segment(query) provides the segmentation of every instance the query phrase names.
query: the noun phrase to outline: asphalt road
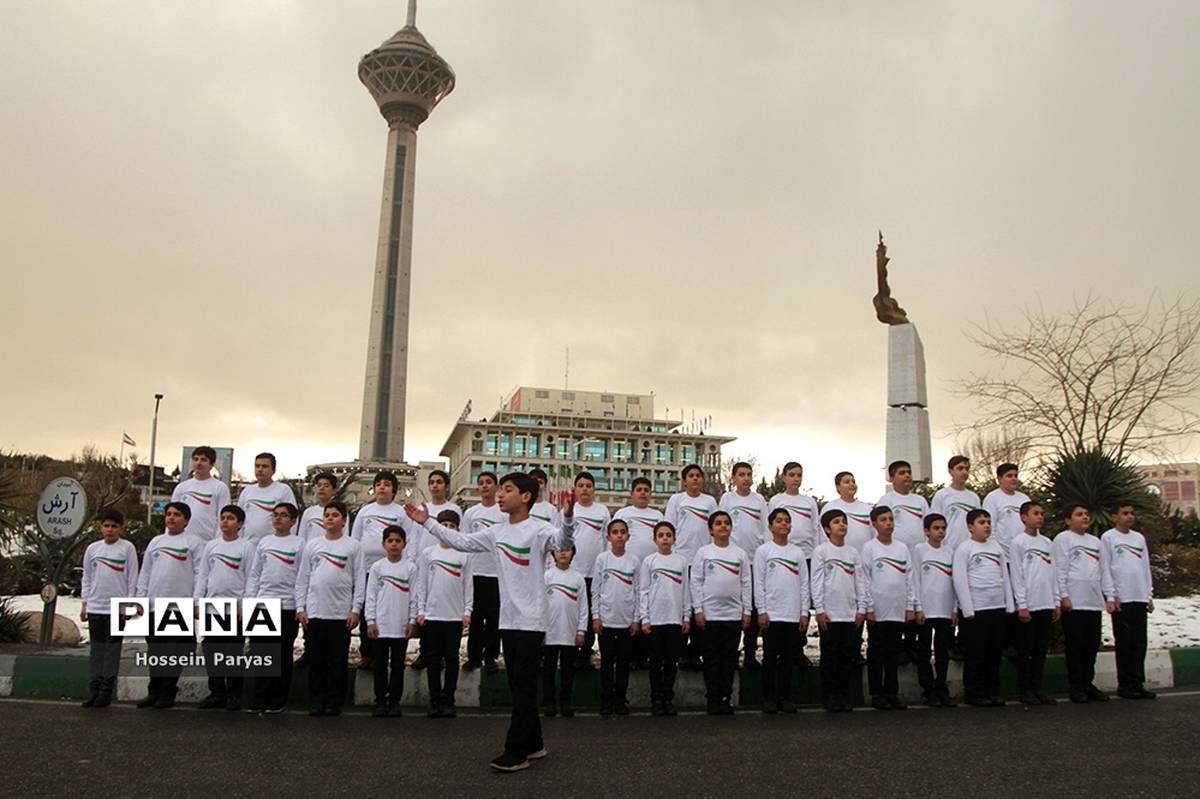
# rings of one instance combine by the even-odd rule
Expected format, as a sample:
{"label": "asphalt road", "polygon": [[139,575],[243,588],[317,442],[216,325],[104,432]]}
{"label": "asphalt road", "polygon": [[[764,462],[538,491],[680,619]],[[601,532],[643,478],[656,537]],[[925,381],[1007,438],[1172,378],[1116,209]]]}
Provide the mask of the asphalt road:
{"label": "asphalt road", "polygon": [[0,796],[292,797],[351,796],[543,796],[565,797],[666,796],[676,798],[792,795],[1029,797],[1196,796],[1200,791],[1200,692],[1179,692],[1153,701],[1027,709],[1013,704],[1001,709],[910,710],[904,713],[858,712],[834,715],[811,711],[788,717],[745,712],[732,717],[703,716],[552,719],[544,725],[549,756],[522,773],[498,776],[485,763],[499,751],[507,721],[503,715],[463,715],[454,720],[429,720],[414,714],[400,719],[374,719],[357,712],[331,719],[295,714],[267,717],[183,708],[168,711],[136,710],[127,704],[90,712],[70,704],[0,699],[0,747],[5,763]]}

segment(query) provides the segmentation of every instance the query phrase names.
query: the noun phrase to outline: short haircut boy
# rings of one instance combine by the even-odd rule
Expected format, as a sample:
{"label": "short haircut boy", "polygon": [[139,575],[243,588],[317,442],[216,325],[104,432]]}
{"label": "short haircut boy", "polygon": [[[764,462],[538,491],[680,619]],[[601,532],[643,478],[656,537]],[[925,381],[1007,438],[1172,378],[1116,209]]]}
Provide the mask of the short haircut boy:
{"label": "short haircut boy", "polygon": [[958,464],[963,463],[970,465],[970,460],[967,456],[961,455],[955,455],[950,458],[948,462],[948,470],[953,470]]}
{"label": "short haircut boy", "polygon": [[229,513],[236,517],[240,523],[245,523],[245,511],[237,505],[231,504],[223,507],[220,511],[220,515],[224,515],[225,513]]}
{"label": "short haircut boy", "polygon": [[879,519],[882,515],[894,513],[890,507],[883,505],[879,505],[872,508],[869,514],[869,520],[873,523]]}
{"label": "short haircut boy", "polygon": [[273,470],[277,469],[277,463],[275,455],[269,452],[261,452],[255,456],[254,460],[257,461],[261,459],[265,459],[269,461]]}
{"label": "short haircut boy", "polygon": [[792,469],[797,468],[803,469],[802,465],[798,462],[794,461],[789,461],[782,467],[782,473],[786,473]]}
{"label": "short haircut boy", "polygon": [[486,478],[490,478],[494,482],[498,482],[498,478],[495,472],[489,471],[482,471],[477,478],[477,483],[481,481]]}
{"label": "short haircut boy", "polygon": [[174,509],[183,515],[186,520],[190,520],[192,515],[190,507],[185,503],[177,501],[172,501],[167,503],[164,510]]}
{"label": "short haircut boy", "polygon": [[896,460],[888,465],[887,470],[889,478],[894,478],[900,468],[905,467],[909,468],[911,472],[911,465],[908,461],[902,460]]}
{"label": "short haircut boy", "polygon": [[841,509],[833,509],[824,512],[821,517],[821,526],[827,531],[829,530],[833,520],[840,518],[846,521],[846,515]]}
{"label": "short haircut boy", "polygon": [[526,493],[530,494],[530,499],[526,502],[527,510],[531,510],[536,502],[539,491],[539,487],[536,480],[535,472],[541,471],[536,469],[527,474],[520,472],[511,472],[502,477],[499,483],[502,485],[506,483],[510,483],[514,485],[519,493]]}
{"label": "short haircut boy", "polygon": [[927,531],[931,529],[933,524],[937,522],[942,522],[944,525],[948,523],[946,519],[942,514],[936,513],[929,513],[924,516],[923,523],[924,529]]}
{"label": "short haircut boy", "polygon": [[461,518],[459,513],[452,509],[445,509],[438,513],[436,517],[436,521],[442,524],[449,522],[454,524],[457,528],[461,523]]}
{"label": "short haircut boy", "polygon": [[339,500],[333,500],[325,506],[325,510],[334,509],[345,519],[349,519],[349,513],[346,504]]}
{"label": "short haircut boy", "polygon": [[213,447],[206,445],[202,445],[195,448],[192,453],[193,457],[206,457],[211,464],[215,464],[217,459],[216,451]]}
{"label": "short haircut boy", "polygon": [[790,513],[785,507],[778,507],[771,511],[768,517],[768,525],[773,524],[774,520],[781,515],[787,515],[790,522]]}
{"label": "short haircut boy", "polygon": [[693,463],[684,467],[681,472],[681,478],[686,479],[692,471],[697,471],[702,477],[706,476],[704,470],[697,464]]}
{"label": "short haircut boy", "polygon": [[714,527],[716,521],[719,517],[723,517],[732,524],[732,519],[729,513],[723,510],[717,510],[710,515],[707,523],[710,530]]}
{"label": "short haircut boy", "polygon": [[1019,468],[1016,464],[1007,462],[999,465],[996,469],[996,477],[1000,478],[1011,472],[1018,472]]}
{"label": "short haircut boy", "polygon": [[968,512],[966,518],[966,524],[970,527],[978,519],[982,517],[991,518],[991,514],[987,511],[979,508],[975,508]]}
{"label": "short haircut boy", "polygon": [[631,491],[642,485],[652,489],[652,484],[650,480],[643,476],[635,477],[631,484]]}
{"label": "short haircut boy", "polygon": [[384,470],[377,473],[374,478],[372,485],[376,484],[382,481],[388,482],[392,487],[394,493],[399,492],[399,482],[397,477],[392,471]]}
{"label": "short haircut boy", "polygon": [[1033,500],[1022,503],[1019,509],[1019,514],[1023,516],[1028,515],[1032,508],[1037,507],[1043,507],[1042,503],[1035,500]]}
{"label": "short haircut boy", "polygon": [[576,475],[574,481],[574,485],[578,485],[581,480],[585,480],[589,482],[594,486],[595,480],[592,474],[586,471],[583,471]]}
{"label": "short haircut boy", "polygon": [[122,512],[114,508],[110,508],[101,513],[98,521],[101,523],[108,522],[112,522],[123,527],[125,523],[125,517]]}
{"label": "short haircut boy", "polygon": [[439,469],[432,469],[428,475],[427,482],[432,481],[434,477],[441,477],[444,483],[449,487],[450,481],[449,475],[445,470]]}
{"label": "short haircut boy", "polygon": [[273,510],[278,510],[282,508],[288,515],[293,520],[297,519],[299,515],[299,511],[296,505],[286,502],[280,502],[275,505]]}
{"label": "short haircut boy", "polygon": [[834,482],[835,487],[839,485],[844,477],[853,476],[853,473],[848,471],[840,471],[835,475]]}
{"label": "short haircut boy", "polygon": [[323,480],[328,482],[331,488],[336,488],[338,480],[332,472],[324,471],[315,475],[312,481],[312,485],[314,486],[318,483]]}
{"label": "short haircut boy", "polygon": [[1068,503],[1064,508],[1063,513],[1063,520],[1069,520],[1076,509],[1081,508],[1090,513],[1090,510],[1086,504],[1079,502]]}
{"label": "short haircut boy", "polygon": [[[540,480],[544,482],[548,482],[549,478],[546,472],[540,468],[534,468],[528,472],[528,476],[536,481],[536,480]],[[499,482],[505,482],[507,476]],[[536,494],[536,489],[534,493]]]}
{"label": "short haircut boy", "polygon": [[406,532],[402,526],[398,525],[388,525],[383,531],[382,537],[385,542],[390,536],[398,536],[403,541],[407,540]]}
{"label": "short haircut boy", "polygon": [[740,470],[745,469],[753,471],[753,467],[748,462],[740,461],[733,465],[731,472],[732,475],[736,476]]}

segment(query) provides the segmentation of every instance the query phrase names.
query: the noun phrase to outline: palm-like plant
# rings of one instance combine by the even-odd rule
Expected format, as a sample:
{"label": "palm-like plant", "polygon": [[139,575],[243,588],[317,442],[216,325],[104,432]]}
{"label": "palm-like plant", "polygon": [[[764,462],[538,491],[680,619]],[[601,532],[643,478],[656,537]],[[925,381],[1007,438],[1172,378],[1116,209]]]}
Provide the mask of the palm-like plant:
{"label": "palm-like plant", "polygon": [[1097,535],[1112,527],[1111,507],[1118,502],[1131,502],[1139,516],[1153,512],[1156,499],[1149,491],[1145,481],[1132,466],[1098,449],[1089,449],[1075,452],[1063,453],[1054,459],[1047,472],[1047,485],[1049,496],[1047,511],[1048,527],[1060,523],[1066,507],[1072,503],[1082,503],[1088,507],[1092,516],[1092,525],[1089,531]]}

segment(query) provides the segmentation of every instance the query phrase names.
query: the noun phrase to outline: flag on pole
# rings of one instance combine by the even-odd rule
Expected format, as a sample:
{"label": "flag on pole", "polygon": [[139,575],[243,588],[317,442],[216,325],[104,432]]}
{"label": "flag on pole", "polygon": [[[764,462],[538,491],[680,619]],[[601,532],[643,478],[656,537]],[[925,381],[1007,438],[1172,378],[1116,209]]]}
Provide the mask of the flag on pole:
{"label": "flag on pole", "polygon": [[137,445],[135,441],[126,433],[123,432],[123,444],[132,447],[136,447]]}

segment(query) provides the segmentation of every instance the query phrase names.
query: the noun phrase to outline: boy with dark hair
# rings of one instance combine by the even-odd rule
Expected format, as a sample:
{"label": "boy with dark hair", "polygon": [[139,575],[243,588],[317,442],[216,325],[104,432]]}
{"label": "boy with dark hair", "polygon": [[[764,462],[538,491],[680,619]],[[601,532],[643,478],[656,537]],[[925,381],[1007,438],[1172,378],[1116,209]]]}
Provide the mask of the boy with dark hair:
{"label": "boy with dark hair", "polygon": [[[240,601],[245,595],[247,577],[257,544],[241,535],[246,515],[241,507],[231,504],[221,509],[220,520],[221,537],[207,543],[204,549],[194,593],[195,600],[207,598],[234,598]],[[209,695],[198,704],[199,709],[225,709],[231,711],[240,710],[244,681],[240,671],[217,663],[218,658],[233,659],[243,651],[245,638],[241,635],[231,636],[206,636],[202,642],[208,679]]]}
{"label": "boy with dark hair", "polygon": [[[374,500],[362,507],[354,518],[349,537],[360,544],[364,569],[360,576],[365,581],[372,565],[385,556],[382,533],[387,527],[395,524],[406,528],[408,551],[418,554],[423,551],[423,531],[411,529],[403,512],[402,506],[394,501],[399,489],[399,480],[393,472],[384,470],[377,473],[374,479]],[[359,626],[360,656],[360,669],[369,670],[373,667],[374,644],[367,634],[365,619]],[[414,662],[414,668],[419,668],[422,664]]]}
{"label": "boy with dark hair", "polygon": [[[542,703],[544,716],[552,717],[560,713],[564,717],[573,717],[573,681],[578,648],[583,645],[585,631],[589,626],[589,605],[584,596],[587,587],[583,577],[570,566],[575,553],[573,548],[554,550],[555,563],[544,575],[547,596],[546,633],[542,649]],[[559,690],[555,692],[555,674],[561,662],[561,676]]]}
{"label": "boy with dark hair", "polygon": [[[915,590],[921,607],[916,616],[918,632],[916,662],[925,704],[930,707],[954,707],[958,704],[950,698],[947,682],[950,649],[953,643],[954,628],[958,621],[952,575],[953,571],[952,554],[944,544],[946,533],[946,520],[941,514],[929,513],[922,519],[927,540],[916,547],[913,555]],[[929,664],[932,653],[933,667]]]}
{"label": "boy with dark hair", "polygon": [[325,536],[308,542],[302,552],[296,583],[296,613],[298,621],[308,629],[310,707],[309,716],[338,716],[346,697],[347,663],[351,631],[357,626],[364,602],[367,579],[365,575],[363,549],[360,542],[343,534],[349,514],[344,503],[334,500],[325,506]]}
{"label": "boy with dark hair", "polygon": [[719,509],[709,517],[709,531],[713,542],[700,548],[694,559],[690,570],[693,608],[695,623],[703,632],[704,642],[703,663],[708,715],[732,715],[731,703],[734,675],[737,663],[737,647],[739,632],[747,629],[751,623],[752,594],[750,557],[731,540],[733,526],[730,513]]}
{"label": "boy with dark hair", "polygon": [[868,597],[865,574],[859,552],[846,544],[847,516],[840,508],[823,511],[821,522],[826,540],[815,548],[812,561],[811,580],[812,604],[820,632],[820,672],[825,711],[843,712],[853,710],[849,695],[850,678],[860,646],[857,631],[865,621]]}
{"label": "boy with dark hair", "polygon": [[593,631],[600,640],[601,665],[601,715],[628,715],[627,696],[628,678],[632,653],[632,638],[640,633],[640,625],[637,620],[638,600],[638,560],[626,551],[629,531],[625,521],[613,520],[608,524],[607,537],[609,549],[598,556],[593,567],[590,589],[592,593],[591,614]]}
{"label": "boy with dark hair", "polygon": [[1099,538],[1107,567],[1101,570],[1102,589],[1106,600],[1106,608],[1111,616],[1116,648],[1118,695],[1125,699],[1155,699],[1157,694],[1146,689],[1144,667],[1147,645],[1147,613],[1153,611],[1153,585],[1147,545],[1143,535],[1132,529],[1137,517],[1132,503],[1124,501],[1116,504],[1112,511],[1114,526]]}
{"label": "boy with dark hair", "polygon": [[88,624],[89,644],[89,695],[81,706],[102,708],[110,705],[115,692],[124,637],[112,635],[110,612],[112,599],[137,596],[138,560],[134,544],[122,538],[125,516],[117,509],[107,509],[99,515],[101,539],[90,544],[83,555],[80,620]]}
{"label": "boy with dark hair", "polygon": [[[681,479],[684,490],[673,494],[668,502],[664,518],[675,526],[676,540],[674,551],[684,557],[689,569],[699,549],[711,541],[708,526],[708,519],[717,509],[717,501],[711,496],[703,492],[705,472],[698,464],[690,464],[681,469]],[[682,668],[697,671],[701,666],[701,655],[703,648],[703,634],[692,620]]]}
{"label": "boy with dark hair", "polygon": [[[878,500],[878,506],[886,506],[892,510],[895,524],[894,535],[895,540],[906,545],[911,555],[917,546],[925,543],[924,517],[930,510],[925,498],[911,491],[914,483],[911,464],[904,460],[896,460],[887,466],[891,489]],[[919,632],[917,622],[906,623],[900,655],[900,663],[917,658]],[[915,578],[917,564],[914,557],[912,570]]]}
{"label": "boy with dark hair", "polygon": [[832,510],[841,510],[847,517],[846,545],[851,546],[861,554],[862,547],[873,538],[874,534],[870,519],[871,505],[857,498],[857,485],[855,476],[850,471],[843,471],[835,474],[835,486],[838,496],[825,504],[822,508],[822,513]]}
{"label": "boy with dark hair", "polygon": [[[452,510],[461,520],[462,510],[458,503],[449,499],[450,479],[448,473],[441,469],[433,469],[426,480],[430,495],[430,500],[426,503],[426,509],[435,520],[443,511]],[[426,542],[426,549],[433,544]]]}
{"label": "boy with dark hair", "polygon": [[[1017,464],[1003,462],[996,470],[998,486],[985,497],[982,504],[983,509],[988,511],[993,521],[993,538],[1004,548],[1006,556],[1010,556],[1010,547],[1012,541],[1027,531],[1026,525],[1022,522],[1020,508],[1031,499],[1025,494],[1017,490],[1020,483]],[[1010,564],[1015,561],[1010,557]]]}
{"label": "boy with dark hair", "polygon": [[[452,718],[456,716],[455,698],[459,669],[459,657],[463,627],[469,625],[472,610],[473,588],[470,571],[469,557],[454,551],[444,542],[437,542],[426,549],[418,558],[418,607],[417,624],[422,630],[422,645],[426,655],[427,680],[430,699],[429,718]],[[459,514],[451,508],[438,513],[437,522],[445,529],[457,532],[459,528]],[[443,665],[445,670],[443,685],[442,674]]]}
{"label": "boy with dark hair", "polygon": [[961,621],[966,648],[963,676],[965,701],[975,707],[999,707],[1005,705],[1000,696],[999,668],[1005,638],[1006,614],[1014,611],[1006,558],[999,544],[991,540],[991,519],[987,511],[976,508],[965,514],[970,538],[955,550],[953,560],[953,582],[962,614]]}
{"label": "boy with dark hair", "polygon": [[546,489],[549,479],[545,471],[539,468],[535,468],[529,471],[528,475],[535,480],[538,488],[536,499],[530,514],[535,519],[557,528],[561,526],[561,517],[559,509],[547,498]]}
{"label": "boy with dark hair", "polygon": [[1090,511],[1081,503],[1069,503],[1063,511],[1067,528],[1054,537],[1052,547],[1064,638],[1070,701],[1077,703],[1108,701],[1109,697],[1093,684],[1095,663],[1101,640],[1101,617],[1106,607],[1102,587],[1102,573],[1109,568],[1108,558],[1097,537],[1087,532],[1091,524]]}
{"label": "boy with dark hair", "polygon": [[773,540],[760,546],[754,554],[752,580],[758,614],[758,623],[763,634],[764,654],[762,673],[763,713],[796,713],[797,709],[791,698],[792,667],[800,655],[803,634],[808,625],[810,600],[808,570],[802,549],[790,541],[792,516],[787,508],[777,507],[768,514],[768,527]]}
{"label": "boy with dark hair", "polygon": [[907,705],[899,696],[898,665],[905,624],[913,621],[920,607],[915,590],[911,555],[906,545],[893,539],[894,515],[890,508],[878,504],[870,513],[870,519],[877,536],[864,545],[861,554],[865,569],[868,592],[867,608],[868,642],[868,682],[874,708],[880,710],[907,710]]}
{"label": "boy with dark hair", "polygon": [[389,525],[382,533],[386,555],[371,567],[367,583],[364,612],[369,636],[376,644],[377,660],[374,676],[375,701],[372,717],[400,717],[404,683],[405,657],[409,640],[415,631],[417,619],[417,602],[413,595],[419,573],[413,559],[402,557],[406,546],[406,532],[400,525]]}
{"label": "boy with dark hair", "polygon": [[931,511],[944,516],[947,521],[947,529],[946,544],[952,552],[962,543],[968,539],[966,516],[969,511],[982,508],[978,495],[965,487],[970,473],[970,459],[962,455],[955,455],[948,460],[950,483],[937,491],[930,505]]}
{"label": "boy with dark hair", "polygon": [[[730,514],[733,523],[732,542],[744,552],[749,560],[766,539],[766,500],[752,488],[753,480],[753,470],[750,464],[744,461],[733,464],[732,473],[733,488],[722,496],[719,507]],[[751,624],[744,630],[742,638],[743,664],[746,669],[756,669],[760,667],[756,655],[758,640],[757,608],[751,606]]]}
{"label": "boy with dark hair", "polygon": [[303,543],[294,531],[299,513],[295,505],[285,502],[276,506],[273,513],[274,535],[260,539],[248,575],[245,595],[250,598],[279,599],[281,608],[282,625],[279,636],[251,639],[250,648],[252,654],[269,655],[279,666],[279,675],[270,677],[255,677],[253,684],[253,696],[250,711],[272,714],[281,713],[285,708],[289,697],[293,670],[293,651],[297,630],[295,615],[295,588],[298,565]]}
{"label": "boy with dark hair", "polygon": [[[165,532],[153,538],[144,553],[138,580],[137,595],[146,599],[189,597],[193,595],[206,542],[185,531],[192,515],[190,507],[185,502],[173,501],[167,504],[164,513]],[[163,709],[174,706],[182,666],[152,666],[150,672],[147,695],[137,703],[137,707]],[[150,633],[146,639],[148,656],[152,661],[188,655],[194,652],[195,640],[154,635],[156,617],[151,610]]]}
{"label": "boy with dark hair", "polygon": [[[607,530],[611,519],[609,511],[604,505],[594,502],[595,491],[594,478],[588,471],[577,474],[574,483],[576,499],[573,510],[576,525],[574,543],[575,552],[574,568],[585,576],[587,587],[587,602],[590,616],[594,618],[595,585],[593,580],[597,558],[605,551]],[[593,649],[597,634],[590,624],[585,634],[584,644],[577,654],[577,668],[590,668]]]}
{"label": "boy with dark hair", "polygon": [[335,475],[330,472],[322,472],[317,474],[313,480],[314,503],[304,510],[297,529],[297,534],[303,544],[310,540],[324,536],[324,508],[326,504],[334,499],[338,481]]}
{"label": "boy with dark hair", "polygon": [[639,569],[639,615],[641,622],[641,638],[648,642],[652,715],[673,716],[677,714],[673,704],[677,666],[684,635],[688,630],[691,611],[690,587],[687,572],[687,565],[682,556],[672,551],[676,532],[670,522],[659,521],[652,532],[658,550],[642,559]]}
{"label": "boy with dark hair", "polygon": [[546,757],[537,703],[537,688],[541,650],[546,628],[545,570],[541,568],[544,553],[573,546],[573,492],[566,498],[568,511],[560,531],[530,516],[539,490],[537,481],[529,475],[513,471],[500,480],[499,505],[509,518],[505,523],[471,533],[452,533],[430,519],[427,512],[410,504],[404,507],[409,518],[439,540],[462,552],[496,551],[501,599],[500,630],[512,703],[512,718],[506,739],[504,752],[489,764],[496,771],[510,772],[528,768],[530,759]]}
{"label": "boy with dark hair", "polygon": [[630,504],[620,509],[613,515],[613,519],[625,521],[629,527],[630,537],[627,547],[631,554],[640,561],[659,550],[655,537],[655,531],[657,524],[665,519],[664,514],[650,505],[652,486],[650,479],[640,475],[631,482]]}
{"label": "boy with dark hair", "polygon": [[[496,660],[500,648],[499,623],[500,598],[497,571],[496,553],[490,551],[470,554],[474,597],[471,625],[468,632],[467,650],[468,658],[463,668],[470,671],[484,665],[488,674],[498,671]],[[503,523],[507,518],[496,501],[498,479],[494,472],[482,471],[477,478],[477,486],[480,502],[467,509],[463,517],[462,530],[469,534]]]}
{"label": "boy with dark hair", "polygon": [[[790,461],[784,465],[781,474],[785,486],[784,491],[771,497],[768,503],[768,518],[776,510],[781,508],[787,510],[792,525],[788,541],[801,549],[805,565],[805,581],[807,586],[812,553],[816,545],[823,540],[819,508],[815,499],[799,490],[803,480],[803,467],[798,462]],[[800,628],[795,650],[796,663],[811,666],[811,661],[803,654],[807,639],[807,624]],[[807,617],[809,608],[804,611]]]}
{"label": "boy with dark hair", "polygon": [[1009,566],[1017,621],[1014,627],[1014,645],[1017,652],[1017,664],[1020,699],[1027,706],[1056,704],[1055,700],[1041,692],[1044,664],[1049,645],[1051,624],[1058,620],[1060,614],[1051,541],[1039,533],[1044,520],[1044,512],[1040,503],[1027,501],[1018,510],[1025,530],[1009,542]]}
{"label": "boy with dark hair", "polygon": [[212,476],[212,470],[216,461],[216,450],[209,446],[199,446],[193,451],[191,462],[193,477],[181,481],[172,492],[172,501],[185,503],[191,511],[186,531],[205,543],[216,538],[220,509],[231,503],[229,488],[223,481]]}
{"label": "boy with dark hair", "polygon": [[276,459],[272,453],[262,452],[255,456],[254,467],[255,483],[245,486],[240,492],[237,504],[245,511],[246,521],[243,530],[243,536],[257,545],[258,540],[273,534],[273,513],[276,506],[281,503],[295,503],[296,498],[290,486],[285,483],[275,481]]}

